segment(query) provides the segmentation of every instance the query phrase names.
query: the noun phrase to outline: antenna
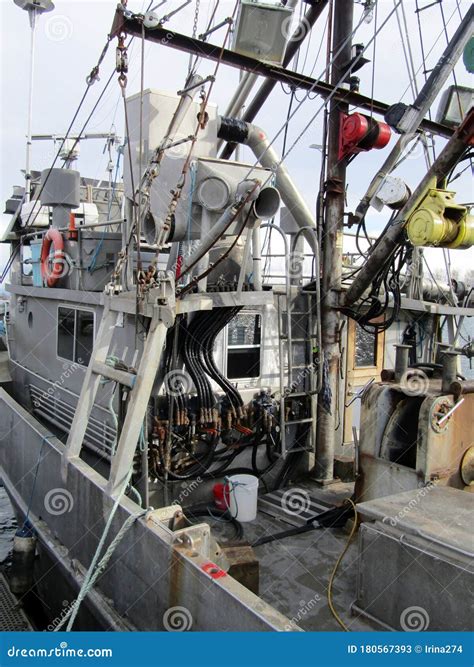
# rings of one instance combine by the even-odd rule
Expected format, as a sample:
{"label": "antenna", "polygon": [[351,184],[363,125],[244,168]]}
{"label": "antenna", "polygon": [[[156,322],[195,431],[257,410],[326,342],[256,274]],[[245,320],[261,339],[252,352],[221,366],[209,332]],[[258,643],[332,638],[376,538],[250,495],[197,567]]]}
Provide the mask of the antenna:
{"label": "antenna", "polygon": [[36,18],[43,13],[54,10],[54,3],[50,0],[14,0],[15,4],[22,9],[28,12],[31,31],[30,48],[30,66],[29,89],[26,154],[25,175],[25,202],[30,201],[30,191],[31,179],[30,162],[32,138],[33,93],[34,71],[35,39]]}

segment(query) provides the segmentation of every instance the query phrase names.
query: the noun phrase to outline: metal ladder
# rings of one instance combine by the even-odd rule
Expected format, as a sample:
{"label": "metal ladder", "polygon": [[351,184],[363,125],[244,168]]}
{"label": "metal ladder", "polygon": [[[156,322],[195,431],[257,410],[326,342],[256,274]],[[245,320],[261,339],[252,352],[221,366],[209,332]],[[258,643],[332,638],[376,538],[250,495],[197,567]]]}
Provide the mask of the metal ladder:
{"label": "metal ladder", "polygon": [[[292,310],[291,301],[287,301],[286,309],[282,309],[282,295],[277,295],[277,306],[280,370],[280,417],[281,439],[281,455],[285,456],[289,452],[294,453],[301,451],[313,451],[315,444],[315,429],[310,427],[310,438],[306,446],[287,448],[287,429],[292,426],[304,424],[314,424],[314,412],[312,404],[320,390],[320,375],[318,366],[312,361],[305,363],[294,364],[294,351],[303,349],[303,353],[307,359],[312,360],[314,355],[314,348],[320,337],[320,330],[312,333],[314,326],[314,291],[302,291],[297,298],[306,300],[307,309],[298,311]],[[308,398],[310,402],[311,416],[295,419],[287,419],[287,402],[292,399],[300,399]],[[293,324],[292,318],[296,316],[304,318],[307,332],[304,336],[298,337],[293,336]],[[285,371],[283,361],[286,355],[287,361],[287,384],[285,387]],[[308,388],[304,390],[297,387],[308,383]],[[283,325],[286,317],[286,327]],[[295,378],[295,371],[299,372]]]}
{"label": "metal ladder", "polygon": [[[282,238],[284,245],[285,269],[285,286],[284,293],[279,293],[274,287],[274,292],[277,302],[277,312],[280,366],[279,372],[280,380],[280,452],[281,456],[286,456],[288,452],[307,451],[314,451],[316,437],[315,420],[317,403],[316,398],[321,389],[322,381],[322,371],[321,362],[316,366],[317,374],[314,373],[314,363],[299,365],[293,365],[293,358],[294,346],[300,344],[307,344],[307,357],[312,360],[314,343],[316,340],[320,352],[321,346],[321,324],[319,278],[320,274],[319,263],[319,245],[317,231],[312,227],[303,227],[294,235],[290,252],[286,235],[281,228],[271,223],[262,224],[260,229],[269,228],[275,230]],[[315,265],[314,290],[300,288],[298,296],[307,298],[307,310],[301,311],[292,311],[292,294],[295,289],[290,283],[290,261],[296,250],[297,242],[301,234],[305,235],[312,248]],[[293,398],[302,398],[307,396],[311,402],[311,417],[293,420],[286,420],[286,400]],[[306,423],[311,424],[309,442],[307,446],[296,448],[287,448],[287,429],[292,426]],[[310,378],[309,382],[310,386],[308,391],[295,391],[293,384],[293,374],[295,370],[309,372]],[[306,317],[309,331],[303,338],[293,338],[292,316]],[[288,383],[285,387],[285,370],[283,361],[285,357],[284,344],[286,340],[287,346],[287,373]],[[285,335],[283,332],[283,318],[286,314],[287,322]],[[314,326],[313,313],[316,313],[316,334],[312,333]],[[269,250],[267,257],[276,257],[282,255],[273,255]],[[281,306],[284,298],[286,307]]]}
{"label": "metal ladder", "polygon": [[[123,317],[123,312],[130,312],[130,306],[135,307],[135,292],[128,300],[124,294],[117,297],[108,297],[80,394],[63,457],[63,478],[67,478],[67,471],[69,464],[79,459],[86,431],[102,377],[125,385],[130,389],[127,409],[115,455],[112,459],[107,491],[113,497],[122,487],[131,469],[140,433],[146,414],[149,399],[160,363],[168,326],[172,321],[170,308],[158,305],[159,300],[155,298],[144,314],[150,318],[150,325],[136,375],[113,368],[106,363],[114,331]],[[169,312],[163,313],[164,309]]]}

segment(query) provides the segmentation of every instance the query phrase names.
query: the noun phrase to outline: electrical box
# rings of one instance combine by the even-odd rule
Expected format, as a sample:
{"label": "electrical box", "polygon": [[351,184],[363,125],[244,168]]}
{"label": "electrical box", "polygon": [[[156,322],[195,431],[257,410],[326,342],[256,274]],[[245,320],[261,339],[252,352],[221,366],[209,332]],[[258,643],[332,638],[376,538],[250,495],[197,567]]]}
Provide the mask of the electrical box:
{"label": "electrical box", "polygon": [[242,0],[239,7],[232,49],[237,53],[279,65],[282,64],[287,43],[292,33],[292,24],[293,10],[281,5],[274,5],[254,2],[250,0]]}

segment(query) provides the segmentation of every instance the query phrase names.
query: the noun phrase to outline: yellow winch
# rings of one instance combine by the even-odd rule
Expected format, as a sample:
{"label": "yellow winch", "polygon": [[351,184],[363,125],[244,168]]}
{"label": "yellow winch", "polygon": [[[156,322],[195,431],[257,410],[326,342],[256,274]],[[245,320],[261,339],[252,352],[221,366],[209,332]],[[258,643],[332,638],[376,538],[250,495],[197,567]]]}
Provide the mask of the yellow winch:
{"label": "yellow winch", "polygon": [[416,246],[431,246],[458,249],[465,249],[474,245],[474,217],[468,213],[468,207],[454,203],[455,192],[443,189],[431,187],[408,219],[406,230],[410,242]]}

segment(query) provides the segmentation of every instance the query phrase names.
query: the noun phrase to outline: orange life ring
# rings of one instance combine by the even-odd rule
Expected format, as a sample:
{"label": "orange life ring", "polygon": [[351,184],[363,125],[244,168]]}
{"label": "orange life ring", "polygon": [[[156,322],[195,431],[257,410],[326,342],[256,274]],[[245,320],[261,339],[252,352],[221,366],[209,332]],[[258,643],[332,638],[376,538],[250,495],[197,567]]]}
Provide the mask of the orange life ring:
{"label": "orange life ring", "polygon": [[[64,241],[60,232],[56,229],[50,228],[44,236],[41,251],[41,272],[43,280],[48,287],[54,287],[59,279],[65,275],[64,269],[65,267]],[[51,245],[53,243],[54,251],[52,260],[53,266],[52,271],[49,270],[50,253]]]}

